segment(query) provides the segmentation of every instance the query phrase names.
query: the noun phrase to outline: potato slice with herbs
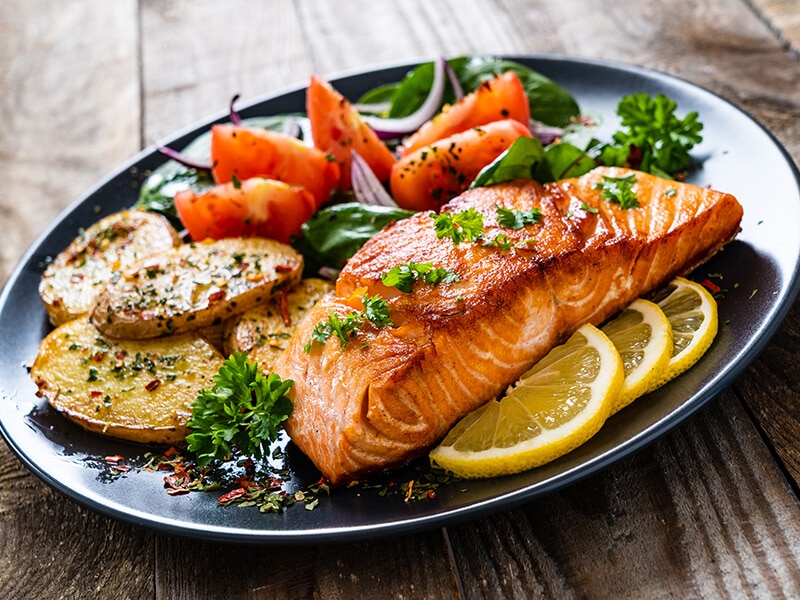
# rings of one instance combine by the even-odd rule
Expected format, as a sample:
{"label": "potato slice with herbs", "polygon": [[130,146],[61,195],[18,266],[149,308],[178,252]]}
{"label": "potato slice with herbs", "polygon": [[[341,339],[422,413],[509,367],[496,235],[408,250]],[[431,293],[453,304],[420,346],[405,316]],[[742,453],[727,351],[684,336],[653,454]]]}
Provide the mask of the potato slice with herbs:
{"label": "potato slice with herbs", "polygon": [[108,284],[99,297],[91,316],[92,323],[108,337],[126,339],[143,339],[176,334],[211,326],[269,299],[284,287],[290,287],[300,280],[303,266],[302,256],[288,245],[266,238],[232,238],[215,241],[211,240],[183,245],[165,252],[152,255]]}
{"label": "potato slice with herbs", "polygon": [[46,268],[39,286],[39,292],[53,326],[73,319],[87,316],[92,309],[98,294],[116,272],[127,268],[151,253],[163,251],[181,244],[179,235],[166,218],[159,214],[141,211],[125,211],[105,217],[79,234],[68,247],[57,256]]}
{"label": "potato slice with herbs", "polygon": [[137,442],[170,444],[182,441],[189,432],[186,426],[192,412],[191,406],[202,389],[211,389],[213,380],[224,360],[221,354],[200,335],[190,334],[155,340],[113,340],[106,338],[84,318],[60,325],[43,340],[30,373],[38,388],[38,395],[45,397],[56,410],[87,430],[108,436]]}
{"label": "potato slice with herbs", "polygon": [[238,351],[247,351],[249,359],[257,362],[264,371],[270,372],[274,362],[283,351],[296,326],[305,315],[322,296],[333,290],[333,283],[321,279],[309,278],[303,280],[293,288],[284,292],[281,296],[248,311],[228,322],[226,327],[224,351],[228,354]]}

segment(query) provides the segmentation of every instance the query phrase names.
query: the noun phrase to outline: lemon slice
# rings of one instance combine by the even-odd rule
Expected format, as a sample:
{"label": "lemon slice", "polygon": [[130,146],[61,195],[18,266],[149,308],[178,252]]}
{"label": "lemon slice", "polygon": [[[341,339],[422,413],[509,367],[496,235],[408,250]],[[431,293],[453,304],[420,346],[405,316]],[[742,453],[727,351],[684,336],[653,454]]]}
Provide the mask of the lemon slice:
{"label": "lemon slice", "polygon": [[625,375],[622,387],[611,409],[612,415],[637,398],[654,390],[659,386],[664,371],[672,357],[673,343],[672,327],[666,316],[659,306],[647,300],[637,299],[632,303],[615,318],[604,325],[601,329],[609,338],[618,350],[622,359]]}
{"label": "lemon slice", "polygon": [[659,381],[660,386],[681,374],[695,364],[709,348],[718,330],[718,317],[716,300],[702,285],[678,276],[654,298],[671,323],[674,344],[671,358]]}
{"label": "lemon slice", "polygon": [[500,401],[491,401],[463,418],[430,454],[431,463],[463,478],[480,478],[521,472],[551,461],[573,450],[594,435],[604,423],[622,385],[624,374],[621,358],[608,337],[592,325],[584,325],[563,344],[554,348],[515,383]]}

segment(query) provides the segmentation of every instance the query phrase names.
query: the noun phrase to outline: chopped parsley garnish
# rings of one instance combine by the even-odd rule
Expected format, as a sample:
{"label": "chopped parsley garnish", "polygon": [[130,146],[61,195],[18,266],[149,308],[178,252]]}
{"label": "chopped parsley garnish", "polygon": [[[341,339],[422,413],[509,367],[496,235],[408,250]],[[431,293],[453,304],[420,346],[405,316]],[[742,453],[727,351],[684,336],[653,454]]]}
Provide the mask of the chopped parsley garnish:
{"label": "chopped parsley garnish", "polygon": [[483,215],[474,209],[471,208],[457,213],[444,212],[439,214],[429,213],[433,219],[435,232],[438,239],[447,238],[451,239],[455,246],[466,240],[472,242],[478,240],[484,232]]}
{"label": "chopped parsley garnish", "polygon": [[402,292],[411,294],[415,281],[422,281],[427,284],[436,285],[440,283],[452,283],[460,281],[459,276],[452,271],[439,267],[434,267],[432,263],[420,263],[409,262],[409,263],[396,266],[386,273],[382,275],[381,280],[384,285],[396,288]]}
{"label": "chopped parsley garnish", "polygon": [[518,230],[530,224],[536,224],[541,220],[542,214],[539,208],[535,207],[527,211],[496,206],[497,221],[500,226],[514,230]]}
{"label": "chopped parsley garnish", "polygon": [[596,214],[599,212],[597,208],[587,205],[586,202],[582,202],[581,205],[581,209],[589,213]]}
{"label": "chopped parsley garnish", "polygon": [[393,322],[389,314],[389,305],[384,299],[377,295],[371,297],[365,294],[362,298],[364,310],[351,312],[342,319],[334,311],[330,312],[327,320],[317,323],[312,332],[311,338],[303,349],[309,353],[314,342],[323,344],[333,335],[339,339],[341,348],[345,348],[361,326],[368,321],[377,327],[391,326]]}
{"label": "chopped parsley garnish", "polygon": [[626,209],[635,208],[639,206],[638,198],[633,190],[633,186],[636,182],[636,177],[634,173],[623,177],[618,177],[602,176],[602,181],[597,182],[594,186],[595,189],[601,190],[601,197],[612,202],[619,204],[621,208]]}
{"label": "chopped parsley garnish", "polygon": [[293,380],[282,380],[275,372],[265,376],[256,362],[248,361],[246,352],[233,353],[224,363],[214,378],[214,385],[211,390],[202,390],[192,406],[193,412],[187,426],[194,431],[186,438],[189,450],[196,454],[198,464],[202,466],[216,459],[223,459],[231,455],[234,447],[244,455],[259,459],[268,456],[269,445],[277,440],[282,424],[291,414],[293,407],[292,402],[286,395],[293,386]]}

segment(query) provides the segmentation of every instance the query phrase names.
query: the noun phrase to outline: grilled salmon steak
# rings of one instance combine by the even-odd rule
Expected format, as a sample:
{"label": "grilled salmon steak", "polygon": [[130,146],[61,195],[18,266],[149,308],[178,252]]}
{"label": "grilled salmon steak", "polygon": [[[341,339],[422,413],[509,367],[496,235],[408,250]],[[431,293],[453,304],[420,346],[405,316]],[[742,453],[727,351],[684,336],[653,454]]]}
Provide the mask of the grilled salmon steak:
{"label": "grilled salmon steak", "polygon": [[[340,273],[335,294],[324,297],[301,323],[274,369],[281,377],[294,379],[294,410],[286,426],[292,440],[334,485],[345,483],[385,468],[398,466],[422,455],[442,439],[459,418],[497,396],[547,352],[585,323],[600,324],[629,304],[705,261],[738,233],[743,209],[732,195],[631,170],[600,167],[583,176],[544,185],[522,180],[470,190],[449,202],[443,210],[455,214],[471,208],[483,215],[484,231],[481,240],[456,244],[449,237],[437,238],[431,214],[422,212],[386,227],[359,250]],[[392,325],[377,327],[367,320],[350,336],[311,340],[315,327],[337,316],[341,322],[360,308],[363,295],[379,295],[388,301]],[[456,273],[458,280],[434,284],[416,281],[410,293],[383,285],[381,277],[395,266],[424,263]],[[497,207],[542,213],[538,221],[513,229],[499,217]],[[624,209],[607,190],[626,178],[639,206]]]}

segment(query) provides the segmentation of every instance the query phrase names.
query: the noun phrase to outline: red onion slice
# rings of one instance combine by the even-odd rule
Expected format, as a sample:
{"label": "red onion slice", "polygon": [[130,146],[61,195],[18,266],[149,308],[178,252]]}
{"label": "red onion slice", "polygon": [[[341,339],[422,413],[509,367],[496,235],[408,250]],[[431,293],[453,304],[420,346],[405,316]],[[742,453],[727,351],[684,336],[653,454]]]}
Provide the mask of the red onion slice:
{"label": "red onion slice", "polygon": [[241,126],[241,119],[237,111],[235,110],[234,105],[239,99],[239,94],[235,94],[232,98],[229,105],[229,119],[232,124],[236,126]]}
{"label": "red onion slice", "polygon": [[444,57],[434,61],[434,76],[432,85],[427,97],[420,108],[410,115],[400,118],[383,118],[366,115],[362,115],[362,119],[374,130],[381,139],[394,139],[414,132],[437,113],[441,105],[445,87],[446,77],[446,66],[447,62]]}
{"label": "red onion slice", "polygon": [[165,156],[187,167],[202,171],[211,171],[212,167],[211,163],[207,163],[192,159],[171,148],[164,146],[160,146],[155,149]]}
{"label": "red onion slice", "polygon": [[354,149],[351,153],[351,180],[353,192],[357,201],[363,204],[384,206],[391,207],[397,207],[397,204],[378,179],[368,164]]}

